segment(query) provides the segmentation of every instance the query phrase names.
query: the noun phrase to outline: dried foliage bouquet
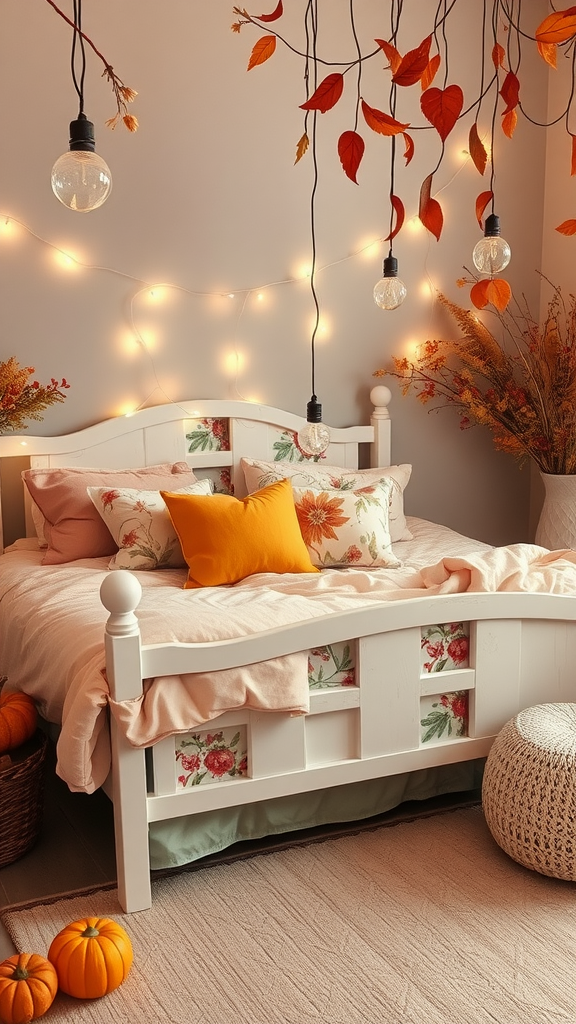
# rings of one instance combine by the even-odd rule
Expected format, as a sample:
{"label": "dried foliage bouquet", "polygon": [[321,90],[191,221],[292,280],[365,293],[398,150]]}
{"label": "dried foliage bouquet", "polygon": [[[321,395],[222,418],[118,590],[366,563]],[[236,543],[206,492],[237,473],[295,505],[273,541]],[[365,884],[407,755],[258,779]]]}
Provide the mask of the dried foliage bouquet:
{"label": "dried foliage bouquet", "polygon": [[64,400],[66,396],[62,391],[70,386],[64,377],[60,383],[52,377],[50,384],[44,385],[35,380],[30,382],[28,378],[35,372],[33,367],[21,367],[13,356],[6,361],[0,363],[0,434],[26,428],[26,420],[42,420],[41,414],[47,407]]}
{"label": "dried foliage bouquet", "polygon": [[480,423],[491,430],[496,448],[510,453],[520,461],[530,457],[545,474],[576,474],[576,298],[571,294],[566,302],[560,288],[552,285],[553,292],[543,323],[538,323],[527,310],[518,306],[494,313],[501,326],[504,342],[500,343],[476,315],[440,295],[439,299],[449,311],[463,333],[458,341],[431,340],[424,343],[414,359],[394,358],[394,369],[378,369],[373,376],[394,376],[400,380],[403,394],[413,391],[424,405],[438,398],[442,406],[452,407],[462,413],[461,429]]}

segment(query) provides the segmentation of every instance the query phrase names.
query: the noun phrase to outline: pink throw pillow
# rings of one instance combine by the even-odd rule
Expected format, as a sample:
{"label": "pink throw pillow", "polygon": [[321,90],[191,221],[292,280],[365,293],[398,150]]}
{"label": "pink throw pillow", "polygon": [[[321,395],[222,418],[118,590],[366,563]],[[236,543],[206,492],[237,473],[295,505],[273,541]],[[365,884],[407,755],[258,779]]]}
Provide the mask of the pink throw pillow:
{"label": "pink throw pillow", "polygon": [[110,470],[75,467],[23,470],[22,477],[33,499],[44,517],[44,535],[47,545],[42,564],[58,564],[75,560],[114,554],[119,549],[90,499],[87,488],[93,486],[144,488],[148,490],[177,489],[188,486],[197,480],[185,461],[132,469]]}

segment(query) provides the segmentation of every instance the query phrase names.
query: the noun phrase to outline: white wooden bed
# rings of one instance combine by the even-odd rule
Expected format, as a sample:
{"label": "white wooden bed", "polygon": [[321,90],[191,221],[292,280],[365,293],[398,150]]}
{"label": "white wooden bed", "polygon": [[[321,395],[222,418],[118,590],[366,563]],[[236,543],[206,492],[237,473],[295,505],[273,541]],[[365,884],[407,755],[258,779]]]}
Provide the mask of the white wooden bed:
{"label": "white wooden bed", "polygon": [[[218,717],[210,728],[242,733],[246,746],[246,772],[211,784],[185,787],[178,783],[175,750],[182,751],[182,736],[167,736],[148,750],[130,745],[111,715],[112,772],[106,787],[113,801],[120,903],[129,912],[147,908],[151,902],[148,832],[150,822],[318,790],[486,756],[496,733],[517,710],[542,701],[576,700],[576,607],[572,594],[518,592],[422,594],[285,625],[237,639],[191,644],[169,642],[142,645],[138,617],[141,586],[132,572],[107,572],[100,595],[108,614],[105,634],[106,672],[113,701],[138,700],[145,679],[234,668],[346,641],[354,652],[355,683],[312,690],[309,714],[269,713],[241,708]],[[293,415],[240,402],[198,401],[151,408],[129,417],[110,420],[65,437],[0,437],[0,459],[29,454],[32,466],[92,466],[116,468],[185,460],[200,477],[204,470],[230,470],[237,497],[246,493],[239,458],[271,459],[277,439],[299,429],[301,421]],[[328,464],[355,468],[360,444],[369,446],[371,466],[390,465],[389,390],[380,386],[372,391],[373,412],[370,426],[332,430]],[[469,640],[469,656],[463,666],[439,672],[422,669],[423,638],[431,626],[462,623]],[[421,723],[445,693],[464,695],[467,705],[465,728],[426,742]],[[198,422],[226,422],[229,445],[224,449],[205,448],[191,453],[186,438]]]}

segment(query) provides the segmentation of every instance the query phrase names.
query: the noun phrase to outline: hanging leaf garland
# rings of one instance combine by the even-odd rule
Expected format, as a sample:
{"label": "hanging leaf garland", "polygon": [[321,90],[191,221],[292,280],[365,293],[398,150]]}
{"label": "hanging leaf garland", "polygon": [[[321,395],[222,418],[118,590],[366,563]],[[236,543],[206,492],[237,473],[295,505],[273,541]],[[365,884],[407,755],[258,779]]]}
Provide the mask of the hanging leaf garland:
{"label": "hanging leaf garland", "polygon": [[377,133],[387,136],[391,136],[403,133],[410,126],[409,123],[402,123],[384,112],[370,106],[362,99],[361,103],[363,115],[368,126]]}
{"label": "hanging leaf garland", "polygon": [[392,241],[398,234],[404,222],[405,216],[405,207],[401,200],[395,195],[390,195],[390,201],[396,218],[394,227],[384,241]]}
{"label": "hanging leaf garland", "polygon": [[476,200],[475,208],[476,214],[476,218],[481,229],[482,227],[482,220],[483,214],[487,206],[493,199],[493,193],[490,189],[479,194]]}
{"label": "hanging leaf garland", "polygon": [[437,131],[444,142],[454,127],[462,110],[464,99],[462,89],[457,85],[453,84],[442,90],[436,87],[429,88],[422,94],[420,102],[421,108],[424,115]]}
{"label": "hanging leaf garland", "polygon": [[343,169],[348,178],[358,185],[356,175],[364,153],[365,145],[364,141],[360,135],[354,131],[350,130],[343,133],[338,140],[338,152]]}
{"label": "hanging leaf garland", "polygon": [[486,149],[479,136],[476,120],[471,126],[469,134],[468,150],[471,158],[476,168],[482,176],[485,172],[488,156]]}
{"label": "hanging leaf garland", "polygon": [[342,73],[332,73],[325,78],[318,86],[311,97],[304,103],[300,105],[300,108],[306,110],[316,110],[324,113],[336,105],[342,94],[344,83],[344,79]]}
{"label": "hanging leaf garland", "polygon": [[255,67],[262,64],[266,61],[274,54],[276,47],[276,37],[272,35],[268,35],[263,37],[254,44],[249,61],[247,69],[249,71]]}
{"label": "hanging leaf garland", "polygon": [[419,218],[424,227],[429,230],[439,241],[443,226],[443,215],[441,207],[438,201],[431,197],[431,190],[433,174],[430,174],[424,181],[421,186],[419,202]]}
{"label": "hanging leaf garland", "polygon": [[273,12],[269,14],[264,14],[256,16],[257,20],[262,21],[267,23],[272,22],[278,20],[282,16],[283,12],[283,5],[282,0],[279,0],[277,6]]}

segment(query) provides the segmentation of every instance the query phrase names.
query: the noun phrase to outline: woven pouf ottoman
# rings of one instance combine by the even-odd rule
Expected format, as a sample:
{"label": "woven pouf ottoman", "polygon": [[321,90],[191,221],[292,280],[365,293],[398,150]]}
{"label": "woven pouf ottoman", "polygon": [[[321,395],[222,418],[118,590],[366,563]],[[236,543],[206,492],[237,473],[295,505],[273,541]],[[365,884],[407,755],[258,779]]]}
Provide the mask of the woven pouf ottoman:
{"label": "woven pouf ottoman", "polygon": [[526,867],[546,875],[576,882],[576,703],[547,703],[528,708],[509,721],[497,736],[487,758],[482,789],[482,805],[487,824],[496,842],[512,858]]}

